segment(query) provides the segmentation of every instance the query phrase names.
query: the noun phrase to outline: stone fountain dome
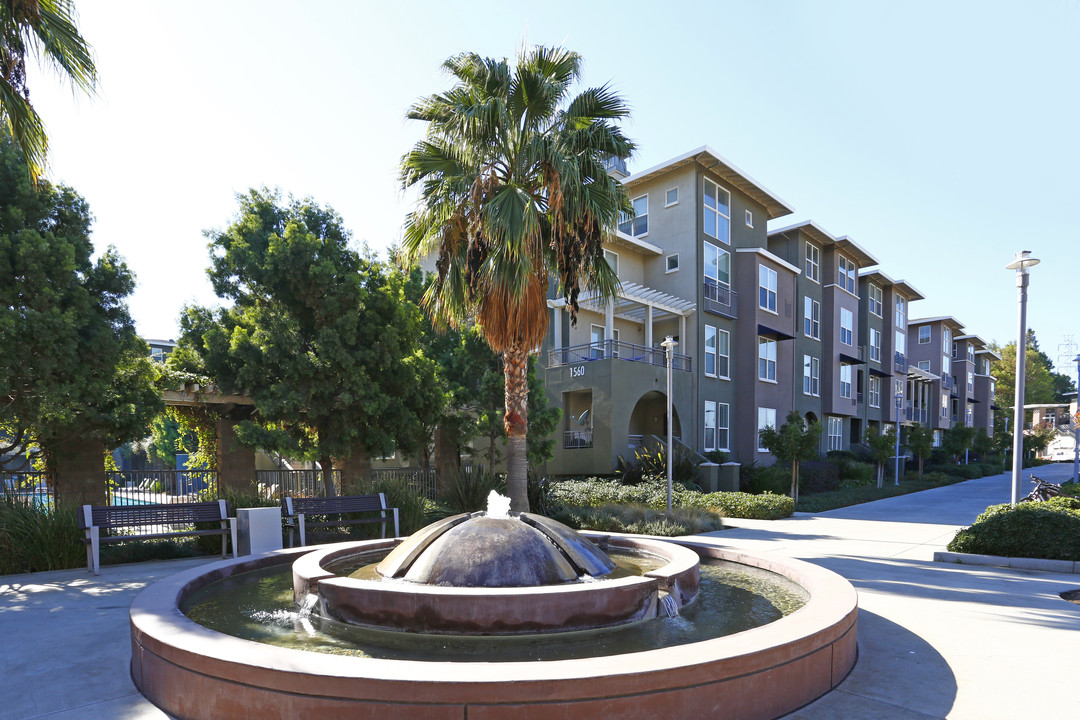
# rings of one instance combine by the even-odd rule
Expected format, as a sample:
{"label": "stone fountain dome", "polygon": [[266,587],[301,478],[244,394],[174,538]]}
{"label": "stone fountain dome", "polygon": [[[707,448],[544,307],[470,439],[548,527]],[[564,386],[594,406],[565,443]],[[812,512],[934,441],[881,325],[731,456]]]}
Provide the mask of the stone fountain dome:
{"label": "stone fountain dome", "polygon": [[419,584],[458,587],[526,587],[575,582],[586,576],[596,578],[609,574],[616,566],[603,551],[568,526],[546,517],[529,513],[508,513],[503,516],[480,512],[457,515],[426,527],[397,546],[376,568],[381,575]]}

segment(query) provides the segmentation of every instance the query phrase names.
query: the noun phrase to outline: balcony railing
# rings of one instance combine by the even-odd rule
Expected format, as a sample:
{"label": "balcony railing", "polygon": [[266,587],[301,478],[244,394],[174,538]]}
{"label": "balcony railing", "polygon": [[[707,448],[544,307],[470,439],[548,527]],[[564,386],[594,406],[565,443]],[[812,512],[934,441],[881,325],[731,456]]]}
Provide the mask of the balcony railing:
{"label": "balcony railing", "polygon": [[900,373],[906,373],[907,369],[907,361],[905,355],[897,351],[894,355],[894,371]]}
{"label": "balcony railing", "polygon": [[563,435],[563,449],[580,449],[591,448],[593,445],[593,431],[591,430],[571,431],[565,431]]}
{"label": "balcony railing", "polygon": [[629,175],[625,159],[613,156],[607,156],[604,160],[605,169],[609,170],[614,170],[625,176]]}
{"label": "balcony railing", "polygon": [[943,374],[941,380],[942,384],[942,388],[946,390],[951,390],[955,388],[955,383],[952,377],[947,374]]}
{"label": "balcony railing", "polygon": [[737,318],[737,293],[726,286],[706,278],[704,282],[704,309],[708,312],[733,319]]}
{"label": "balcony railing", "polygon": [[910,405],[906,407],[905,417],[909,421],[919,422],[923,424],[927,424],[927,408],[914,408]]}
{"label": "balcony railing", "polygon": [[[620,341],[609,340],[601,342],[570,346],[549,351],[548,367],[553,367],[609,359],[614,359],[647,364],[660,367],[666,367],[666,354],[664,348],[652,348]],[[691,359],[689,355],[673,353],[673,370],[691,371]]]}

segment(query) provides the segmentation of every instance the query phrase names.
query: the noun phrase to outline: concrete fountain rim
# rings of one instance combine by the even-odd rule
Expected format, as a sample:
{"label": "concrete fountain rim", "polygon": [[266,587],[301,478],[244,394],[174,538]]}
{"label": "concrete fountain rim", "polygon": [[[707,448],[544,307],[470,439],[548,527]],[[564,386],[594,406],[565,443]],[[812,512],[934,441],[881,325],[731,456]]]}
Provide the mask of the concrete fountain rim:
{"label": "concrete fountain rim", "polygon": [[[289,676],[300,678],[318,677],[336,687],[340,681],[358,680],[408,682],[437,666],[442,685],[479,686],[505,682],[538,683],[681,670],[757,656],[766,664],[771,651],[794,644],[835,641],[854,627],[858,596],[849,582],[835,573],[803,561],[786,558],[769,557],[697,541],[678,540],[675,544],[691,548],[707,558],[739,563],[775,572],[802,586],[810,597],[804,608],[769,624],[723,637],[659,649],[599,657],[536,662],[422,661],[340,656],[273,646],[226,635],[195,623],[180,612],[179,605],[188,594],[210,582],[238,573],[287,562],[298,555],[311,552],[319,546],[283,550],[258,556],[219,561],[181,572],[147,587],[134,600],[129,611],[133,644],[166,660],[189,668],[184,659],[200,658],[194,671],[250,684],[253,673],[261,674],[266,685],[287,690]],[[372,550],[392,547],[395,540],[367,541]]]}

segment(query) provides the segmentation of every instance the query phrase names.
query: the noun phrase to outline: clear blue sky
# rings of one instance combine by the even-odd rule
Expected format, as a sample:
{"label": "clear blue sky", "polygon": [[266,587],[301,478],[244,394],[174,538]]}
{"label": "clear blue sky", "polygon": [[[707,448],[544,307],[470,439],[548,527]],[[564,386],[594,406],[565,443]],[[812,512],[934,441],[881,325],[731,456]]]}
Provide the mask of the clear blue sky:
{"label": "clear blue sky", "polygon": [[490,56],[512,56],[523,43],[565,45],[584,55],[586,84],[612,83],[634,108],[627,130],[639,145],[632,172],[707,144],[785,200],[797,211],[779,224],[811,218],[835,235],[848,234],[877,257],[886,274],[910,281],[928,297],[912,307],[912,316],[953,315],[986,340],[1011,341],[1017,332],[1014,274],[1004,269],[1016,250],[1029,249],[1044,262],[1033,270],[1028,321],[1052,359],[1067,334],[1080,341],[1076,304],[1080,249],[1070,222],[1078,199],[1079,139],[1080,1],[883,3],[858,1],[691,2],[281,2],[264,0],[173,3],[77,0],[83,33],[96,50],[101,78],[100,97],[75,99],[49,75],[34,77],[33,96],[53,140],[50,178],[74,186],[91,203],[97,247],[115,244],[137,275],[140,285],[130,304],[140,332],[148,337],[175,338],[182,304],[217,302],[204,275],[208,258],[203,229],[226,226],[235,212],[235,193],[263,184],[332,205],[358,240],[380,250],[397,241],[410,201],[396,186],[396,163],[423,131],[403,118],[411,101],[449,85],[439,66],[446,57],[466,49]]}

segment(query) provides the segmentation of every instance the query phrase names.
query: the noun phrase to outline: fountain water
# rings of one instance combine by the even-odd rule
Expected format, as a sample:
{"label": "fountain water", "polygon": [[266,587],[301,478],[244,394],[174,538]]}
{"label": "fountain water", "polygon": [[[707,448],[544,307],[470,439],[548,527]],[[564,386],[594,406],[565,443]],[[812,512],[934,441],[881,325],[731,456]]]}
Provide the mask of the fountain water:
{"label": "fountain water", "polygon": [[[175,576],[143,591],[132,605],[132,677],[141,691],[170,714],[184,719],[317,716],[497,718],[698,717],[772,718],[801,706],[838,684],[855,662],[856,597],[851,585],[832,573],[798,561],[759,557],[703,544],[577,533],[542,516],[492,509],[445,519],[403,540],[379,540],[291,550],[218,563]],[[268,645],[219,633],[183,617],[198,597],[231,597],[222,586],[251,577],[256,587],[264,587],[266,573],[291,566],[293,598],[318,610],[298,624],[304,637],[340,626],[342,634],[320,642],[319,653]],[[715,604],[711,595],[698,600],[701,560],[737,563],[774,572],[802,587],[810,597],[803,608],[756,629],[713,638],[691,624],[703,606]],[[621,576],[602,549],[653,556],[657,561],[640,575]],[[348,638],[369,638],[373,632],[388,648],[357,657]],[[423,652],[396,650],[412,638],[431,638]],[[683,632],[675,645],[668,646],[669,622]],[[518,660],[521,645],[537,647],[531,660]],[[375,573],[370,568],[351,578],[356,565],[378,560]],[[637,640],[605,646],[608,639],[626,633]],[[497,645],[515,649],[498,663]],[[454,655],[458,646],[473,647],[472,654]]]}

